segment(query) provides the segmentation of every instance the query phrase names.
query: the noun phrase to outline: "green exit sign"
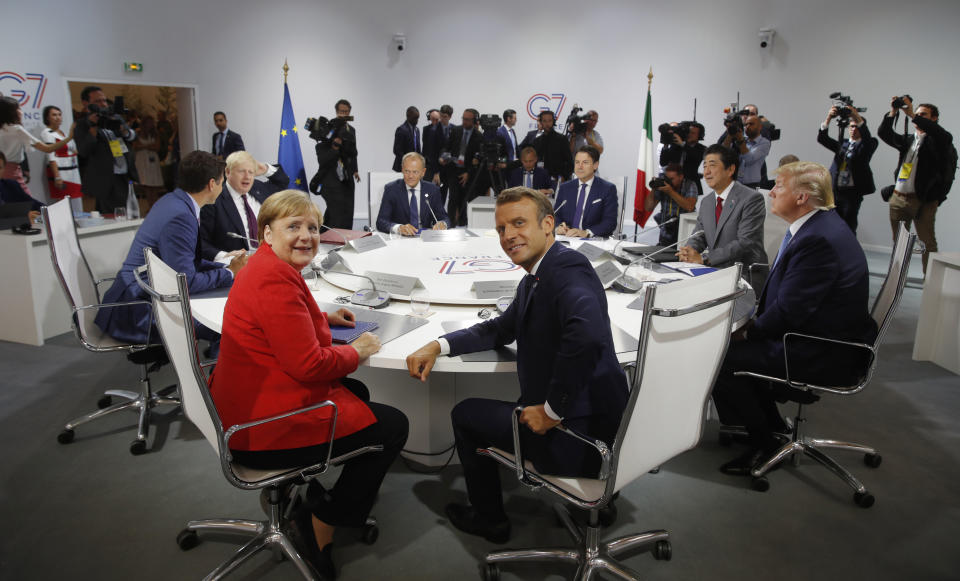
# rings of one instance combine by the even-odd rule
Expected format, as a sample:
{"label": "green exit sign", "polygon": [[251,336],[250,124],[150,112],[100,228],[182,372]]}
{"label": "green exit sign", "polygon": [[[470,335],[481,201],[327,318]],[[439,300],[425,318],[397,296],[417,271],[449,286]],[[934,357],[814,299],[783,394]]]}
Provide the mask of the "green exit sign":
{"label": "green exit sign", "polygon": [[124,62],[124,70],[128,72],[143,72],[143,63],[128,62]]}

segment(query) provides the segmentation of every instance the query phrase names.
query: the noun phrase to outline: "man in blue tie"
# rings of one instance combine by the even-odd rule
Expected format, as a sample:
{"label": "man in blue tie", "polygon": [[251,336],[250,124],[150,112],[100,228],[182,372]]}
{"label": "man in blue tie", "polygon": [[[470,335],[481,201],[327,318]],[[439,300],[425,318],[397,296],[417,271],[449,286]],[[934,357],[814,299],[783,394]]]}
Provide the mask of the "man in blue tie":
{"label": "man in blue tie", "polygon": [[537,190],[546,195],[551,197],[554,193],[550,177],[546,170],[542,167],[538,167],[538,158],[536,150],[531,146],[526,146],[521,150],[520,155],[521,167],[518,167],[509,172],[507,179],[507,188],[521,186]]}
{"label": "man in blue tie", "polygon": [[393,151],[395,158],[392,168],[394,172],[401,172],[401,167],[402,159],[405,154],[411,152],[421,153],[421,137],[417,126],[419,119],[419,110],[413,106],[409,106],[406,111],[406,121],[396,128],[393,147]]}
{"label": "man in blue tie", "polygon": [[607,237],[612,235],[615,229],[619,205],[615,185],[595,175],[599,165],[600,152],[592,146],[584,146],[577,151],[574,161],[574,171],[576,178],[559,185],[555,208],[558,221],[557,234],[573,237]]}
{"label": "man in blue tie", "polygon": [[502,119],[503,123],[497,130],[497,134],[502,137],[507,145],[506,156],[508,163],[516,162],[518,155],[518,143],[516,134],[513,128],[516,122],[516,111],[512,109],[506,109],[503,113]]}
{"label": "man in blue tie", "polygon": [[510,538],[510,522],[505,513],[497,463],[476,453],[477,448],[492,446],[513,451],[511,418],[516,407],[522,405],[520,442],[525,456],[539,470],[550,474],[596,477],[601,463],[597,451],[554,429],[561,421],[565,427],[612,444],[628,397],[627,384],[614,350],[605,292],[590,262],[581,254],[555,242],[553,209],[548,199],[537,191],[520,187],[503,190],[496,200],[496,227],[504,253],[529,273],[519,284],[515,299],[501,316],[443,336],[406,357],[410,376],[426,381],[439,355],[455,355],[491,349],[516,341],[520,394],[517,402],[472,398],[461,401],[451,413],[456,446],[464,472],[470,505],[450,503],[445,511],[453,527],[501,544]]}
{"label": "man in blue tie", "polygon": [[[810,162],[795,162],[779,168],[774,189],[770,192],[772,213],[791,223],[760,295],[754,319],[733,336],[713,391],[713,395],[722,423],[746,426],[750,445],[746,452],[720,467],[722,472],[732,475],[746,475],[780,446],[776,434],[787,430],[775,402],[791,400],[807,403],[813,401],[808,392],[732,375],[737,371],[751,371],[775,377],[786,377],[784,334],[789,332],[847,341],[871,343],[878,329],[868,310],[869,276],[865,255],[853,233],[835,210],[830,173],[824,166]],[[850,385],[864,365],[863,353],[831,342],[808,340],[800,336],[791,341],[788,353],[791,379],[823,385]]]}
{"label": "man in blue tie", "polygon": [[402,159],[403,177],[386,185],[376,221],[377,230],[382,232],[400,234],[404,236],[416,236],[421,229],[428,228],[439,230],[446,229],[448,217],[443,207],[439,189],[435,184],[423,180],[425,172],[425,159],[420,153],[409,152]]}

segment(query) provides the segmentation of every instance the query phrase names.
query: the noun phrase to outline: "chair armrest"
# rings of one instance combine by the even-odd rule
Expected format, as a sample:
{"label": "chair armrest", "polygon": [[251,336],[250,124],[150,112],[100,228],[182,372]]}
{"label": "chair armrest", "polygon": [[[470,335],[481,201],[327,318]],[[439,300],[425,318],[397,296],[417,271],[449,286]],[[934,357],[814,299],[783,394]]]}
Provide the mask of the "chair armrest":
{"label": "chair armrest", "polygon": [[[746,376],[773,382],[807,391],[811,390],[837,394],[851,394],[860,391],[871,379],[876,358],[876,352],[875,347],[867,344],[823,337],[795,332],[787,332],[783,336],[786,377],[782,378],[748,371],[738,371],[733,374],[737,376]],[[790,378],[789,361],[789,344],[791,339],[800,338],[835,345],[843,345],[863,350],[869,353],[869,360],[867,364],[867,372],[863,380],[850,388],[840,388],[825,386],[821,386],[795,380]]]}
{"label": "chair armrest", "polygon": [[[588,438],[566,427],[561,424],[553,428],[586,444],[596,449],[601,457],[601,467],[597,478],[604,481],[609,477],[611,457],[611,453],[608,447],[603,441]],[[519,425],[519,417],[525,407],[517,406],[511,418],[513,431],[514,453],[516,469],[518,480],[530,486],[535,487],[540,486],[527,476],[520,444]]]}

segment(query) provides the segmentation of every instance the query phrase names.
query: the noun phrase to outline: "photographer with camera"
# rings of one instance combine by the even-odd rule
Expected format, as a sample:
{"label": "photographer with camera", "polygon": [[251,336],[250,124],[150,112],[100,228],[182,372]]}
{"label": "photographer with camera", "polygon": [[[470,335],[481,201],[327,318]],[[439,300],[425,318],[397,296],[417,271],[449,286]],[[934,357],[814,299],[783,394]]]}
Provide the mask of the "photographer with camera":
{"label": "photographer with camera", "polygon": [[568,179],[573,171],[573,156],[566,138],[555,130],[555,116],[552,111],[544,110],[538,116],[538,130],[529,132],[521,144],[521,148],[531,144],[536,150],[539,160],[538,165],[546,169],[554,183],[554,188]]}
{"label": "photographer with camera", "polygon": [[[922,255],[923,269],[925,274],[929,253],[938,251],[934,228],[937,209],[946,198],[954,179],[957,163],[957,155],[952,135],[938,124],[939,112],[937,106],[927,103],[920,104],[914,111],[912,98],[908,95],[892,97],[890,111],[884,117],[878,130],[879,138],[900,152],[893,192],[889,199],[890,218],[894,239],[896,237],[900,222],[905,222],[909,229],[911,222],[915,223],[917,235],[925,247]],[[900,111],[910,118],[915,128],[915,135],[899,135],[892,129]]]}
{"label": "photographer with camera", "polygon": [[[876,189],[870,163],[872,157],[878,146],[878,140],[872,136],[861,114],[850,102],[838,101],[830,109],[818,133],[817,141],[835,154],[830,170],[837,212],[855,234],[858,226],[858,214],[863,196],[873,193]],[[828,133],[830,124],[833,119],[837,120],[840,135],[838,139],[831,138]],[[848,128],[848,136],[844,139],[843,132]]]}
{"label": "photographer with camera", "polygon": [[588,111],[582,115],[576,115],[579,110],[578,106],[574,108],[567,120],[567,127],[570,133],[570,149],[572,153],[579,151],[581,147],[588,146],[594,147],[598,152],[602,154],[604,149],[602,136],[595,130],[598,120],[598,113],[594,110]]}
{"label": "photographer with camera", "polygon": [[126,207],[129,190],[128,184],[139,180],[130,144],[136,139],[136,134],[124,121],[122,98],[118,97],[113,106],[109,105],[105,94],[99,86],[87,86],[80,92],[84,115],[77,120],[74,137],[77,147],[83,193],[96,199],[96,209],[102,213],[112,213],[115,207]]}
{"label": "photographer with camera", "polygon": [[727,131],[721,143],[737,152],[740,158],[737,181],[751,188],[756,188],[761,186],[763,182],[762,169],[771,146],[771,141],[761,135],[762,123],[757,115],[748,113],[745,119],[741,120],[742,111],[729,115],[724,121]]}
{"label": "photographer with camera", "polygon": [[[649,183],[652,194],[645,198],[645,210],[651,213],[659,201],[660,211],[653,219],[659,224],[679,216],[679,214],[691,212],[695,209],[699,192],[696,183],[684,177],[682,165],[675,163],[667,164],[662,177],[653,178]],[[679,222],[675,221],[660,228],[658,245],[667,246],[676,243],[678,239]]]}
{"label": "photographer with camera", "polygon": [[324,117],[306,120],[305,128],[310,131],[310,137],[317,141],[316,152],[318,163],[318,170],[311,180],[309,186],[310,191],[323,197],[326,207],[323,217],[323,224],[331,228],[353,229],[354,196],[353,177],[343,170],[357,155],[355,133],[349,128],[345,117],[336,117],[329,120]]}
{"label": "photographer with camera", "polygon": [[697,195],[702,195],[702,189],[699,170],[706,148],[701,142],[705,135],[705,130],[703,125],[695,121],[684,121],[678,124],[661,124],[658,128],[660,135],[660,143],[664,145],[660,153],[659,160],[660,165],[664,167],[674,164],[679,164],[682,169],[683,179],[696,185]]}

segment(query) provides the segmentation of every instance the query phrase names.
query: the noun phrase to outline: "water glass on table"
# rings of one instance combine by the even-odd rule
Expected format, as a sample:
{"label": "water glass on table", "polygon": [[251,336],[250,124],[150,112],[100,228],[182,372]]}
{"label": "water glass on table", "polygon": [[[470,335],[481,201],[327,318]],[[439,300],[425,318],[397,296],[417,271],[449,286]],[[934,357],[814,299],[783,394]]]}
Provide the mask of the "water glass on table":
{"label": "water glass on table", "polygon": [[425,317],[429,311],[430,305],[430,296],[428,290],[424,288],[418,288],[411,291],[410,298],[410,302],[411,310],[414,316]]}
{"label": "water glass on table", "polygon": [[127,219],[126,207],[116,207],[114,211],[114,216],[115,220],[119,221],[123,221]]}

